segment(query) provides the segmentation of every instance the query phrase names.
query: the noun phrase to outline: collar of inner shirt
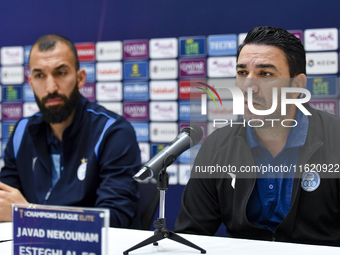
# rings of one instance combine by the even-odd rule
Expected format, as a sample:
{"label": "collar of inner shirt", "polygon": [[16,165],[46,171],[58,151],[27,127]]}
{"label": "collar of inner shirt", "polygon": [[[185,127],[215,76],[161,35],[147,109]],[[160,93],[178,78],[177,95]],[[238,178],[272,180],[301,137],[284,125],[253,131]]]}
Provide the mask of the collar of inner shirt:
{"label": "collar of inner shirt", "polygon": [[50,149],[50,154],[60,154],[61,152],[61,143],[53,133],[50,127],[48,126],[46,134],[47,139],[47,143]]}
{"label": "collar of inner shirt", "polygon": [[[297,124],[295,127],[291,127],[290,130],[286,143],[283,149],[282,150],[276,157],[280,155],[284,150],[291,148],[296,148],[301,147],[305,144],[307,136],[308,131],[309,121],[308,117],[302,113],[299,109],[297,109],[297,113],[295,117]],[[263,150],[268,151],[257,139],[256,136],[254,129],[248,125],[247,126],[247,143],[249,148],[252,149],[256,147],[258,147]]]}

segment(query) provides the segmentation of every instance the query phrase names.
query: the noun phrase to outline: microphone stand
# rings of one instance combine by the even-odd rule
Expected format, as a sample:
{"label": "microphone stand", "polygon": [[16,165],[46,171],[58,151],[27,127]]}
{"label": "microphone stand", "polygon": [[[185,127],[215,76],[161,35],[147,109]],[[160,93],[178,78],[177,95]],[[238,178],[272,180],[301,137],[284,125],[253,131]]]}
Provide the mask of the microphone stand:
{"label": "microphone stand", "polygon": [[163,169],[158,173],[157,188],[160,193],[159,217],[154,223],[155,228],[154,235],[141,242],[127,250],[123,252],[124,255],[128,255],[130,251],[132,251],[147,245],[153,243],[154,246],[157,246],[159,241],[165,238],[168,238],[172,240],[199,250],[201,251],[201,254],[205,254],[207,251],[185,239],[178,235],[172,231],[166,228],[165,207],[165,192],[168,188],[169,184],[169,177],[166,171],[167,166],[175,161],[175,157],[169,156],[164,159],[163,164]]}

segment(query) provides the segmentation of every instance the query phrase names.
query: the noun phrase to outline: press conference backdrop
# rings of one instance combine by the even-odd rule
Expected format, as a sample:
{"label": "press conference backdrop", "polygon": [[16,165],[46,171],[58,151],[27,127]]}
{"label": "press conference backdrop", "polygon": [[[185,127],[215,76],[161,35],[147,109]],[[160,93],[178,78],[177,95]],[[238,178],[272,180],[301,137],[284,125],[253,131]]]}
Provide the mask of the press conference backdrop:
{"label": "press conference backdrop", "polygon": [[[306,1],[295,3],[295,13],[286,5],[280,4],[281,10],[289,12],[292,18],[288,19],[280,19],[285,13],[270,14],[257,6],[240,5],[236,3],[218,3],[202,1],[174,1],[170,3],[158,3],[163,1],[121,2],[102,0],[94,3],[85,0],[82,4],[66,1],[60,1],[64,6],[38,1],[34,3],[22,3],[16,7],[23,16],[19,16],[11,23],[6,22],[7,28],[0,28],[0,34],[18,26],[18,21],[25,22],[22,26],[22,33],[0,37],[1,131],[1,159],[9,138],[17,121],[22,117],[27,117],[38,111],[33,94],[27,82],[29,73],[28,60],[31,44],[40,36],[47,33],[57,33],[67,36],[76,43],[81,68],[85,68],[87,75],[86,83],[80,93],[90,100],[120,114],[130,121],[135,129],[141,151],[142,161],[146,162],[177,136],[181,129],[190,124],[190,116],[197,114],[201,116],[199,122],[204,131],[203,141],[213,130],[212,119],[232,119],[232,102],[230,97],[224,98],[224,105],[218,108],[209,107],[214,101],[209,102],[207,116],[200,115],[200,105],[190,104],[190,79],[197,78],[210,85],[216,85],[233,80],[236,75],[236,55],[237,47],[243,40],[248,30],[259,25],[271,25],[287,29],[301,40],[307,52],[307,87],[312,93],[311,106],[335,115],[339,115],[339,86],[338,81],[339,43],[339,18],[324,20],[310,20],[307,14],[326,9],[332,13],[332,7],[316,6]],[[167,193],[166,215],[168,222],[168,227],[172,230],[179,208],[182,191],[190,175],[190,153],[185,151],[168,170],[170,177],[170,187]],[[299,6],[307,11],[301,13],[298,20],[294,16]],[[13,19],[8,12],[2,15],[0,21]],[[250,19],[255,13],[259,19],[255,22]],[[90,25],[83,17],[94,20]],[[242,22],[226,22],[233,18]],[[234,16],[236,11],[240,9],[240,16]],[[268,4],[278,10],[278,5]],[[3,5],[11,8],[11,2]],[[43,23],[39,21],[37,8]],[[26,15],[31,15],[30,19],[24,20]],[[87,25],[85,32],[82,23]]]}

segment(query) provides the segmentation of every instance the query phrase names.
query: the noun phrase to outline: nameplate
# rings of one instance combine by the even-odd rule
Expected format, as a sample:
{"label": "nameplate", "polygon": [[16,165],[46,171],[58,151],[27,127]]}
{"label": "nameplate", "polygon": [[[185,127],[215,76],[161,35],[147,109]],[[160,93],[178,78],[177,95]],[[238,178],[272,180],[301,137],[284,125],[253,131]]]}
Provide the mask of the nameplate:
{"label": "nameplate", "polygon": [[12,209],[13,223],[13,255],[20,255],[96,255],[107,254],[108,249],[107,245],[107,241],[109,221],[109,209],[94,209],[75,207],[65,207],[37,205],[33,208],[22,205],[14,204]]}

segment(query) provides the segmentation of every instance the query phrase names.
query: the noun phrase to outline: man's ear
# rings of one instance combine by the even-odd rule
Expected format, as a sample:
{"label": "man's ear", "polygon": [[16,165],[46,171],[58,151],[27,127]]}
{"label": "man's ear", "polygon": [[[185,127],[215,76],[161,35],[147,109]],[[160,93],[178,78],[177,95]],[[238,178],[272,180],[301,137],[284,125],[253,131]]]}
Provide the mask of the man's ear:
{"label": "man's ear", "polygon": [[[292,83],[292,87],[301,88],[305,88],[306,82],[307,84],[307,78],[305,74],[301,73],[300,74],[294,77]],[[298,98],[300,95],[300,93],[294,93],[294,98]]]}
{"label": "man's ear", "polygon": [[82,88],[86,82],[86,71],[83,69],[81,69],[77,71],[78,87],[78,89]]}
{"label": "man's ear", "polygon": [[301,73],[300,74],[294,77],[293,80],[292,87],[303,88],[304,88],[307,82],[307,78],[305,74]]}

